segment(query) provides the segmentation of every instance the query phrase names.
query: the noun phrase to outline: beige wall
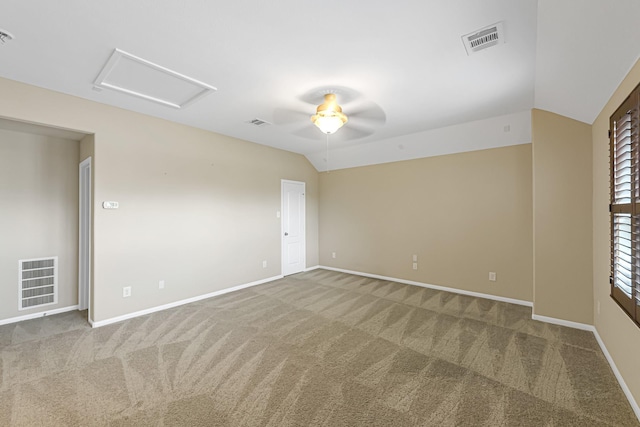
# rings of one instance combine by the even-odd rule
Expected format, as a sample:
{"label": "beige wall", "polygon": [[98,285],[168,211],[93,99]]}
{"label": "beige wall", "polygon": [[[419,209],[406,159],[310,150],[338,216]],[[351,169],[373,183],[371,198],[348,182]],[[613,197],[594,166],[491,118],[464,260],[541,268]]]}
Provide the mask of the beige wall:
{"label": "beige wall", "polygon": [[[307,219],[307,266],[318,265],[318,196],[317,172],[303,156],[251,143],[0,78],[0,91],[3,95],[0,116],[80,131],[94,135],[94,305],[93,318],[98,321],[263,279],[280,274],[280,220],[275,216],[280,207],[280,179],[306,181]],[[104,210],[100,205],[106,200],[119,201],[120,209]],[[122,298],[122,286],[132,286],[132,297]],[[166,289],[158,290],[158,280],[166,280]],[[267,260],[268,268],[262,269],[262,260]]]}
{"label": "beige wall", "polygon": [[[78,180],[78,168],[79,146],[78,142],[64,139],[0,129],[0,242],[0,320],[13,317],[48,311],[77,304]],[[58,304],[18,311],[18,260],[58,256]]]}
{"label": "beige wall", "polygon": [[638,355],[640,355],[640,330],[610,297],[609,275],[610,271],[610,228],[608,207],[609,203],[609,165],[608,142],[609,118],[612,114],[640,81],[640,62],[637,62],[601,112],[592,126],[593,180],[593,289],[595,326],[637,403],[640,404],[640,376],[638,372]]}
{"label": "beige wall", "polygon": [[[532,301],[532,219],[531,144],[334,171],[320,174],[320,264],[324,265],[528,301]],[[412,270],[412,254],[418,254],[418,271]],[[488,282],[489,271],[497,272],[497,282]],[[336,251],[336,259],[330,256]]]}
{"label": "beige wall", "polygon": [[592,283],[591,188],[592,174],[591,169],[592,157],[590,148],[591,126],[556,114],[540,110],[532,110],[534,216],[534,314],[581,323],[592,324],[593,299],[591,289]]}
{"label": "beige wall", "polygon": [[80,156],[79,161],[81,162],[90,157],[94,157],[95,144],[95,140],[94,135],[86,135],[80,142]]}

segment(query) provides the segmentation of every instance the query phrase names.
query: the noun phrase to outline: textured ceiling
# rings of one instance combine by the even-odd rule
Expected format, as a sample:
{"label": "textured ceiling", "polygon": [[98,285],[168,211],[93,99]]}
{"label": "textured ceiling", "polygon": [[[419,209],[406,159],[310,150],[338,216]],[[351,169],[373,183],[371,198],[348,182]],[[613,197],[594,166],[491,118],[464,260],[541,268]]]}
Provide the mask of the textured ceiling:
{"label": "textured ceiling", "polygon": [[[0,27],[13,33],[16,38],[0,47],[0,76],[266,145],[305,154],[320,171],[325,168],[326,139],[308,120],[325,92],[334,91],[351,122],[329,139],[334,169],[492,146],[488,141],[502,139],[497,146],[531,141],[523,114],[535,106],[591,123],[640,53],[640,31],[633,21],[640,13],[640,1],[616,0],[625,12],[615,12],[607,0],[462,0],[453,2],[401,1],[348,2],[333,0],[313,3],[299,0],[214,2],[202,0],[87,1],[3,0]],[[216,87],[217,91],[182,109],[174,109],[107,89],[94,91],[93,83],[115,47]],[[502,20],[506,43],[468,56],[460,36]],[[257,117],[272,123],[258,128],[246,122]],[[621,49],[614,39],[624,35]],[[476,136],[485,133],[485,141]]]}

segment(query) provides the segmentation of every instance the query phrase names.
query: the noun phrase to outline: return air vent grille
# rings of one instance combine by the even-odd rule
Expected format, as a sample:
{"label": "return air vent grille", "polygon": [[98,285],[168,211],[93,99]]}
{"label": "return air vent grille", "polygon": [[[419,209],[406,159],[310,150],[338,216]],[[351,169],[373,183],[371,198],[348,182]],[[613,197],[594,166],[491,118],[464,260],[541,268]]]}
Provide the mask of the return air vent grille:
{"label": "return air vent grille", "polygon": [[57,302],[57,257],[45,258],[23,260],[19,260],[19,310],[58,303]]}
{"label": "return air vent grille", "polygon": [[504,35],[502,22],[500,22],[462,36],[463,42],[468,55],[469,55],[496,45],[504,43]]}
{"label": "return air vent grille", "polygon": [[272,124],[264,120],[257,118],[256,118],[246,122],[248,123],[257,126],[264,126]]}

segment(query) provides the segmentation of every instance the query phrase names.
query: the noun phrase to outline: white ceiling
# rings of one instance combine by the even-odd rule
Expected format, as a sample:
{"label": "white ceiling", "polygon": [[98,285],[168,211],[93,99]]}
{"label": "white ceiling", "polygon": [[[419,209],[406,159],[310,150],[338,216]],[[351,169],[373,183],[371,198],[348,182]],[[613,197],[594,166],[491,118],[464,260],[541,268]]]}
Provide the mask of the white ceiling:
{"label": "white ceiling", "polygon": [[[480,148],[530,142],[530,125],[521,119],[531,107],[541,108],[591,123],[640,54],[640,27],[635,22],[640,14],[640,1],[616,0],[617,13],[608,0],[465,0],[436,2],[420,0],[349,2],[330,0],[315,2],[300,0],[238,0],[230,2],[159,0],[67,0],[59,3],[46,0],[3,0],[0,28],[13,33],[15,39],[0,46],[0,76],[270,146],[306,155],[318,170],[326,169],[326,138],[308,121],[326,90],[335,91],[350,122],[330,138],[330,168],[355,166]],[[97,92],[92,84],[116,48],[215,87],[217,91],[180,110],[106,89]],[[460,36],[503,20],[506,43],[468,56]],[[257,117],[273,124],[259,127],[245,123]]]}

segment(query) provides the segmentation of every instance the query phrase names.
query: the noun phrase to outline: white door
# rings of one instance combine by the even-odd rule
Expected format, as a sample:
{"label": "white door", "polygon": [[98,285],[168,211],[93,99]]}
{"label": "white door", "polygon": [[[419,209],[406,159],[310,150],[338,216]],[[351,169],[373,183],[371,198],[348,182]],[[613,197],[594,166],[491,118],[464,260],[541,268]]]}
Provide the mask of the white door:
{"label": "white door", "polygon": [[304,271],[305,265],[305,183],[301,182],[282,180],[282,273],[284,276]]}

